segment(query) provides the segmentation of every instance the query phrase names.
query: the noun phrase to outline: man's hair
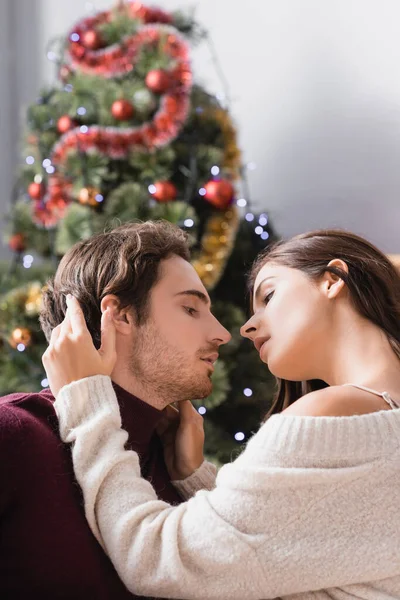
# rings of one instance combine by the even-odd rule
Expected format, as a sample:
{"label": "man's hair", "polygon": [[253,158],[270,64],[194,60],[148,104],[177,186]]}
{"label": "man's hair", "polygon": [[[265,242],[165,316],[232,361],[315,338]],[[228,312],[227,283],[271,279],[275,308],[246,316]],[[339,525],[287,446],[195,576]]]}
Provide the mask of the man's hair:
{"label": "man's hair", "polygon": [[106,232],[97,234],[73,246],[62,258],[54,278],[48,281],[46,290],[43,295],[43,302],[40,317],[41,326],[48,342],[53,329],[63,321],[66,310],[66,295],[71,294],[79,301],[83,310],[87,325],[96,347],[100,346],[101,301],[107,294],[113,294],[119,299],[121,309],[131,307],[139,325],[146,321],[149,311],[149,293],[158,280],[160,261],[176,255],[189,262],[190,256],[187,235],[180,228],[165,221],[150,222],[141,223],[129,223]]}

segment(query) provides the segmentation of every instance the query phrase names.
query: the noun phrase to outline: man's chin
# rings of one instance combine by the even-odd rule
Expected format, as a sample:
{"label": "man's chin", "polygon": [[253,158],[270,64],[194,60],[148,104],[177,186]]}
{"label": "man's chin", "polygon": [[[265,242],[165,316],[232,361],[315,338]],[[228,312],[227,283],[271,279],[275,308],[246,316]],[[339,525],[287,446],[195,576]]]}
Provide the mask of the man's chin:
{"label": "man's chin", "polygon": [[211,380],[208,380],[203,387],[198,389],[197,392],[196,399],[201,400],[205,399],[206,398],[212,393],[213,387]]}

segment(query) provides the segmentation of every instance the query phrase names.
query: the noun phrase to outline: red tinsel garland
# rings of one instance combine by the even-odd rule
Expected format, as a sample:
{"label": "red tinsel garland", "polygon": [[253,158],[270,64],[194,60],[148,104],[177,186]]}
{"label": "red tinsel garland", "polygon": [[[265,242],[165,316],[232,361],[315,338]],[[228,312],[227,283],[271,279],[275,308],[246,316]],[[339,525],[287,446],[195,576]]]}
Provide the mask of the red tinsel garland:
{"label": "red tinsel garland", "polygon": [[[72,70],[112,78],[123,76],[134,69],[142,46],[158,44],[165,37],[165,53],[173,59],[173,66],[167,71],[172,84],[160,100],[160,106],[152,120],[136,127],[106,127],[95,125],[87,127],[83,130],[77,127],[65,133],[54,146],[50,159],[55,168],[58,181],[57,195],[70,200],[70,186],[57,171],[57,167],[65,161],[69,150],[77,148],[85,152],[95,150],[114,159],[124,159],[135,146],[151,149],[165,145],[177,137],[188,115],[190,104],[190,92],[192,84],[192,73],[189,60],[189,48],[187,43],[174,27],[164,24],[171,21],[171,16],[157,9],[147,8],[137,1],[125,4],[133,18],[140,18],[144,23],[157,22],[159,24],[145,24],[134,35],[125,37],[120,43],[98,50],[88,50],[80,40],[85,32],[111,19],[112,11],[107,11],[82,21],[74,27],[73,32],[79,36],[79,41],[70,41],[67,53],[70,58],[69,66]],[[50,186],[43,201],[47,205],[54,197]],[[54,215],[54,225],[61,211],[57,210]]]}

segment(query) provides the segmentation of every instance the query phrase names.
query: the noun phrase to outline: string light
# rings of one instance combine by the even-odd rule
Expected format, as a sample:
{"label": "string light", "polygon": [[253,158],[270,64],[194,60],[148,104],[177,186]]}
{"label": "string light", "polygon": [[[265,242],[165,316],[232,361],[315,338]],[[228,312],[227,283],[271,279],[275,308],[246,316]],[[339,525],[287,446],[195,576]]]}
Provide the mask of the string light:
{"label": "string light", "polygon": [[67,92],[71,92],[73,91],[73,87],[72,84],[67,84],[66,86],[65,84],[64,90]]}
{"label": "string light", "polygon": [[33,156],[30,156],[26,157],[26,163],[29,165],[33,165],[35,161],[35,160]]}
{"label": "string light", "polygon": [[77,110],[77,114],[80,116],[84,116],[85,115],[87,111],[85,107],[79,107]]}
{"label": "string light", "polygon": [[253,391],[249,388],[245,388],[243,391],[244,395],[247,397],[251,397],[253,393]]}
{"label": "string light", "polygon": [[156,191],[156,186],[154,184],[150,184],[148,187],[148,190],[150,194],[154,194]]}
{"label": "string light", "polygon": [[248,204],[247,203],[246,199],[242,198],[241,198],[237,200],[237,205],[240,207],[244,207]]}
{"label": "string light", "polygon": [[268,222],[268,218],[267,215],[263,214],[259,216],[259,224],[262,226],[266,226]]}
{"label": "string light", "polygon": [[31,267],[34,260],[32,256],[30,255],[25,255],[23,258],[23,264],[24,268],[28,269]]}
{"label": "string light", "polygon": [[263,228],[261,226],[257,226],[255,229],[255,233],[258,235],[261,235],[263,232]]}
{"label": "string light", "polygon": [[103,202],[104,198],[102,194],[98,194],[95,196],[95,200],[99,203]]}
{"label": "string light", "polygon": [[266,240],[270,237],[268,232],[264,231],[265,232],[262,232],[260,237],[262,238],[260,239]]}
{"label": "string light", "polygon": [[207,192],[206,193],[206,189],[202,187],[202,188],[199,189],[199,195],[204,196],[205,196]]}
{"label": "string light", "polygon": [[75,32],[70,35],[70,40],[73,42],[78,42],[80,39],[80,35]]}
{"label": "string light", "polygon": [[211,173],[213,176],[217,176],[220,172],[220,171],[219,167],[215,165],[211,169]]}
{"label": "string light", "polygon": [[48,380],[49,379],[45,378],[41,381],[41,385],[43,388],[47,388],[49,384]]}
{"label": "string light", "polygon": [[204,406],[200,406],[198,409],[199,414],[202,415],[206,414],[207,410]]}
{"label": "string light", "polygon": [[89,129],[88,128],[86,125],[84,125],[80,127],[80,132],[83,133],[87,133]]}
{"label": "string light", "polygon": [[184,224],[184,226],[190,228],[194,226],[194,221],[191,219],[185,219]]}
{"label": "string light", "polygon": [[55,171],[55,167],[51,165],[46,168],[46,172],[49,174],[53,174]]}
{"label": "string light", "polygon": [[237,432],[234,437],[236,441],[243,441],[245,438],[245,434],[242,432]]}
{"label": "string light", "polygon": [[254,214],[250,213],[247,213],[245,216],[246,221],[251,222],[253,221],[255,217]]}
{"label": "string light", "polygon": [[53,61],[53,62],[57,60],[57,56],[53,51],[49,51],[47,54],[47,56],[48,60]]}
{"label": "string light", "polygon": [[42,165],[45,169],[46,168],[51,165],[51,160],[47,158],[43,160]]}
{"label": "string light", "polygon": [[24,344],[21,343],[17,345],[17,349],[20,353],[21,352],[25,351],[26,348]]}

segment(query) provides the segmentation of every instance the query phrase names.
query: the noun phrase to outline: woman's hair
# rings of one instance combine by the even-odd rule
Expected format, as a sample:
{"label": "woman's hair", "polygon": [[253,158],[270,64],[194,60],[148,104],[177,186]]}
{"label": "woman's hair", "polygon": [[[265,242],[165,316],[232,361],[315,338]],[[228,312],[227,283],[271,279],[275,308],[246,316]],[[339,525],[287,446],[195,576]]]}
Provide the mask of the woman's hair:
{"label": "woman's hair", "polygon": [[[265,263],[273,263],[300,270],[313,280],[318,280],[327,271],[339,276],[345,283],[354,306],[359,313],[379,327],[386,335],[393,350],[400,359],[400,273],[385,255],[373,245],[357,235],[341,230],[318,230],[296,236],[286,241],[279,242],[266,249],[257,257],[249,276],[249,287],[252,298],[256,276]],[[325,382],[318,380],[295,382],[278,378],[278,390],[270,414],[280,412],[299,398],[305,394],[328,386]],[[328,265],[333,259],[340,259],[347,264],[348,273],[337,267]]]}
{"label": "woman's hair", "polygon": [[106,232],[97,234],[73,246],[62,258],[54,278],[48,282],[43,298],[40,319],[41,326],[48,341],[53,329],[63,321],[66,310],[66,294],[73,294],[82,306],[87,325],[96,347],[100,346],[101,301],[107,294],[113,294],[119,299],[121,309],[130,307],[134,313],[138,324],[145,323],[149,312],[149,295],[159,276],[159,268],[161,261],[175,255],[189,262],[190,256],[187,235],[178,227],[166,221],[150,222],[140,223],[129,223]]}

